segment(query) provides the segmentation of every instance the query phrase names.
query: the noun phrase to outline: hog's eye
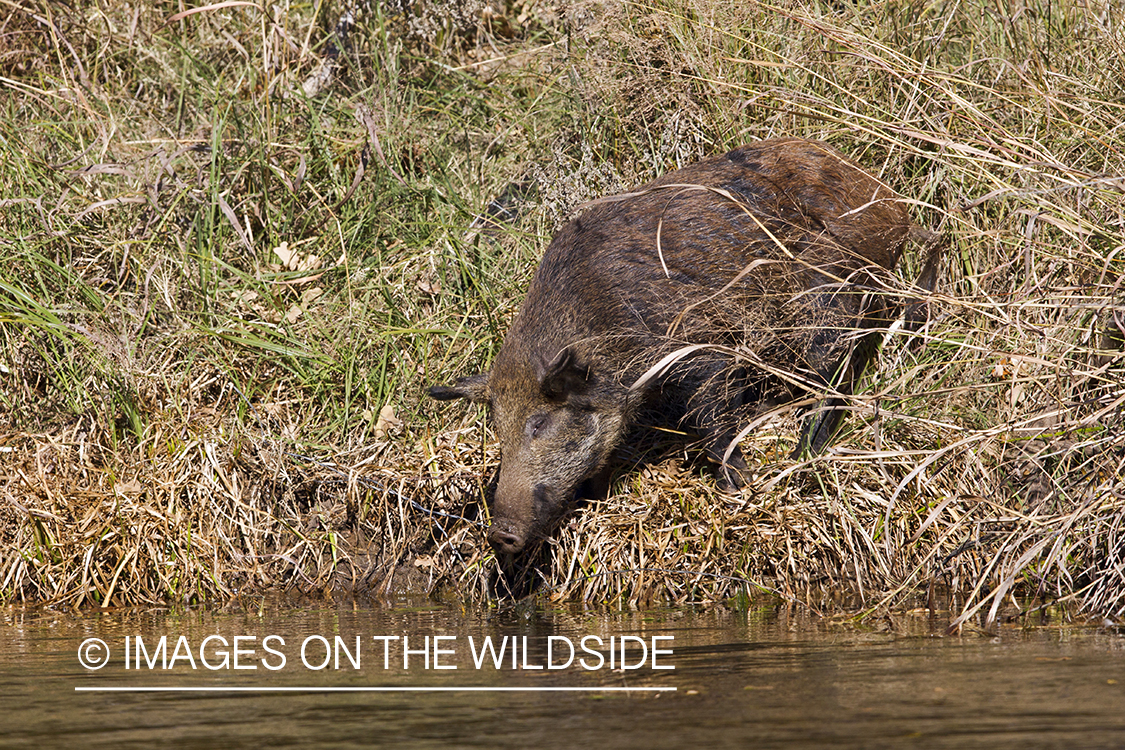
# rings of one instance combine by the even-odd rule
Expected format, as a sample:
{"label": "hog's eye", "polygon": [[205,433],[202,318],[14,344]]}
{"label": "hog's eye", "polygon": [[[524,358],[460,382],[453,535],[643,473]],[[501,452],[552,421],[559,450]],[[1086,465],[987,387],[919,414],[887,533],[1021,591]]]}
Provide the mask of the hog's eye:
{"label": "hog's eye", "polygon": [[548,423],[548,414],[534,414],[527,420],[526,430],[529,437],[536,438]]}

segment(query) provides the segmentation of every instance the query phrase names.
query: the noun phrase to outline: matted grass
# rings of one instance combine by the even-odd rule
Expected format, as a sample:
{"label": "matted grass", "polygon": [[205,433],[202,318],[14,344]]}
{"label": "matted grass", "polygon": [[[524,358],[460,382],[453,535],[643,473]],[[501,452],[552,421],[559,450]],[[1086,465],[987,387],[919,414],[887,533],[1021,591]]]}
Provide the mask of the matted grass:
{"label": "matted grass", "polygon": [[[0,600],[77,605],[217,601],[268,589],[376,594],[410,587],[490,600],[526,594],[601,602],[701,601],[774,594],[823,609],[840,600],[874,610],[950,591],[958,623],[1000,617],[1016,595],[1076,602],[1092,613],[1125,617],[1125,289],[1125,77],[1125,14],[1111,1],[726,3],[709,0],[574,3],[416,3],[404,14],[363,7],[349,23],[332,3],[85,5],[13,0],[0,8]],[[787,458],[797,436],[791,413],[756,426],[741,444],[756,477],[741,495],[725,495],[681,438],[642,427],[622,450],[610,497],[586,503],[523,565],[505,571],[484,542],[485,494],[499,457],[482,412],[423,399],[424,386],[488,367],[551,233],[582,203],[748,141],[785,134],[828,140],[910,199],[918,222],[943,234],[948,246],[928,325],[914,336],[894,329],[831,451],[804,462]],[[909,253],[898,274],[915,279],[922,259]]]}

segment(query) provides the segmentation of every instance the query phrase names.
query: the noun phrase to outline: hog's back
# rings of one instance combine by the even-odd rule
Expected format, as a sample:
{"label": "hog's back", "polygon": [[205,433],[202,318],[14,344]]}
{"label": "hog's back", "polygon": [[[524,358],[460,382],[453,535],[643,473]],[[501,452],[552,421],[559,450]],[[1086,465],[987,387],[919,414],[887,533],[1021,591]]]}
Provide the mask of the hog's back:
{"label": "hog's back", "polygon": [[668,353],[691,344],[714,344],[747,353],[770,368],[828,376],[854,347],[857,331],[875,324],[893,312],[878,292],[880,274],[894,267],[911,227],[909,216],[893,192],[826,144],[792,138],[759,142],[670,173],[625,195],[597,200],[558,233],[543,257],[506,345],[547,357],[569,345],[617,374],[626,384]]}

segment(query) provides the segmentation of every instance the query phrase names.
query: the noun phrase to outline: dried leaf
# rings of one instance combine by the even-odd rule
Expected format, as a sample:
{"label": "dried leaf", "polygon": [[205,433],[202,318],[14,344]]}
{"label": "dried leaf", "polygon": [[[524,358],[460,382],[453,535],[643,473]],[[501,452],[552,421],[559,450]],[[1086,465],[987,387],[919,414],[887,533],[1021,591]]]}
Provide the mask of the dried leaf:
{"label": "dried leaf", "polygon": [[144,489],[139,480],[135,478],[125,482],[119,483],[115,486],[115,490],[120,494],[125,495],[138,495],[142,493]]}
{"label": "dried leaf", "polygon": [[393,406],[388,403],[381,407],[375,427],[375,435],[376,439],[385,439],[392,430],[396,429],[402,425],[402,421],[396,418]]}
{"label": "dried leaf", "polygon": [[417,284],[417,288],[424,293],[435,296],[439,295],[442,290],[439,282],[434,279],[422,278]]}
{"label": "dried leaf", "polygon": [[309,271],[317,269],[323,265],[323,261],[319,256],[309,253],[304,253],[290,248],[287,242],[283,242],[272,251],[280,259],[287,270],[301,272]]}

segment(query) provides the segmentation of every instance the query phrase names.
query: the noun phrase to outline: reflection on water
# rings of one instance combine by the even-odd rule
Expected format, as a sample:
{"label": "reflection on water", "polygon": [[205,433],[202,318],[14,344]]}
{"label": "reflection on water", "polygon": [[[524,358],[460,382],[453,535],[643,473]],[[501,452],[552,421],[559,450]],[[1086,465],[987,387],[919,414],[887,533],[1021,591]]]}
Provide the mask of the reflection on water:
{"label": "reflection on water", "polygon": [[[572,747],[599,744],[616,748],[701,747],[1084,747],[1125,747],[1125,637],[1115,630],[1042,628],[1002,631],[999,637],[936,637],[920,619],[916,630],[874,634],[810,619],[797,623],[772,608],[499,614],[428,605],[419,607],[287,609],[257,613],[134,611],[71,615],[42,611],[0,610],[0,747],[146,747],[174,743],[182,747]],[[109,662],[97,670],[85,669],[79,659],[98,661],[104,654],[96,637],[109,649]],[[109,692],[107,688],[175,688],[175,692]],[[464,688],[545,688],[555,691],[489,692]],[[557,688],[635,688],[635,692],[565,691]],[[342,692],[375,687],[415,691]],[[416,692],[421,688],[457,688],[447,692]],[[210,692],[232,687],[253,689],[245,692]]]}

